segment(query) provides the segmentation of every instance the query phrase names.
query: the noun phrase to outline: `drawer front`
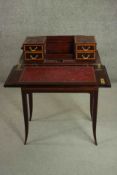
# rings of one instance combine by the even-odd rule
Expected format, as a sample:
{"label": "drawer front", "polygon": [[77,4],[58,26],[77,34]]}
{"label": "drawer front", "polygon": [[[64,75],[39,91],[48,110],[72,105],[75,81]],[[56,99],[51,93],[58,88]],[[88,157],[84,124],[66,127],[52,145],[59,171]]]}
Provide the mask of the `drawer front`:
{"label": "drawer front", "polygon": [[91,45],[88,44],[84,44],[80,45],[82,44],[78,45],[80,44],[76,45],[76,50],[79,51],[85,51],[83,52],[91,51],[95,51],[96,50],[96,46],[94,45],[89,44]]}
{"label": "drawer front", "polygon": [[76,59],[83,60],[95,60],[95,53],[90,53],[92,52],[86,53],[82,52],[78,53],[80,52],[76,53]]}
{"label": "drawer front", "polygon": [[44,57],[43,53],[25,53],[25,58],[26,60],[39,61],[44,59]]}
{"label": "drawer front", "polygon": [[25,45],[24,47],[24,51],[31,52],[43,52],[44,48],[43,50],[43,45]]}

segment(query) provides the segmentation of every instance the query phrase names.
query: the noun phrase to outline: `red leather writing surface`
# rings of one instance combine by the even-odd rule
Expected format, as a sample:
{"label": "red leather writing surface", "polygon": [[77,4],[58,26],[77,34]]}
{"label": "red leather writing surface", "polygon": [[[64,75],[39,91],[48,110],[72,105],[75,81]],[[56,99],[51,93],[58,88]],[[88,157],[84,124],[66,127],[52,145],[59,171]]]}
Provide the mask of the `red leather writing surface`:
{"label": "red leather writing surface", "polygon": [[96,84],[95,72],[93,67],[89,66],[60,66],[62,67],[54,66],[39,66],[37,67],[32,66],[28,67],[25,67],[20,77],[19,81],[20,83],[37,84],[57,84],[55,83],[62,84]]}

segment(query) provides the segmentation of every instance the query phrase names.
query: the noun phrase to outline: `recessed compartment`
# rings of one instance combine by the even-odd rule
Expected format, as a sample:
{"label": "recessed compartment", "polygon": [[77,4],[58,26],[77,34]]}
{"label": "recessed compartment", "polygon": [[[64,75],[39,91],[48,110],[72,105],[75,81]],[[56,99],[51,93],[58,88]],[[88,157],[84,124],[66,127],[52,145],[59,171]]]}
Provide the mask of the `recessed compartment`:
{"label": "recessed compartment", "polygon": [[59,62],[60,59],[60,62],[64,62],[64,60],[73,60],[75,58],[74,49],[74,36],[48,36],[46,42],[46,59],[49,60],[56,60],[54,61]]}

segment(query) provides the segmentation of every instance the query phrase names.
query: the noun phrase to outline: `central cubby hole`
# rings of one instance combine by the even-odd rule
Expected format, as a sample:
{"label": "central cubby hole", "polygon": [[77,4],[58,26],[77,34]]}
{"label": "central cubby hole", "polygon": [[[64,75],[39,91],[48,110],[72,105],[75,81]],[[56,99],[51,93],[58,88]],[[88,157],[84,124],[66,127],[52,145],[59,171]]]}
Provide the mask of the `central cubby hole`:
{"label": "central cubby hole", "polygon": [[46,41],[46,59],[59,61],[60,60],[64,60],[62,61],[72,59],[74,58],[74,36],[47,36]]}

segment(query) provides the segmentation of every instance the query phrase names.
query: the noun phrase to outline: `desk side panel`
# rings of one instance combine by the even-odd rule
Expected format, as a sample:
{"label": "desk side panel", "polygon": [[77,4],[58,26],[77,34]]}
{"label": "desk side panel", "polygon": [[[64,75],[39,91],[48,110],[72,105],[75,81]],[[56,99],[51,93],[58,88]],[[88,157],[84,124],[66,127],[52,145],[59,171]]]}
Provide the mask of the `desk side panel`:
{"label": "desk side panel", "polygon": [[111,83],[109,77],[105,66],[103,65],[101,65],[101,68],[95,68],[95,73],[97,81],[97,83],[99,87],[103,87],[106,88],[111,87]]}

